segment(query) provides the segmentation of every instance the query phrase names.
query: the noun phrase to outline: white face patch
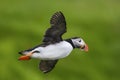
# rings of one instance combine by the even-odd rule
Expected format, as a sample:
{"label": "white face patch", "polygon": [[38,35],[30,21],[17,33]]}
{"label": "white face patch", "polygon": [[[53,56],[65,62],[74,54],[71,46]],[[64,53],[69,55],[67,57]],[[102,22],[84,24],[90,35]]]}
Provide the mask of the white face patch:
{"label": "white face patch", "polygon": [[75,47],[79,47],[78,48],[82,46],[85,46],[85,43],[82,38],[75,38],[77,39],[72,39],[72,41]]}

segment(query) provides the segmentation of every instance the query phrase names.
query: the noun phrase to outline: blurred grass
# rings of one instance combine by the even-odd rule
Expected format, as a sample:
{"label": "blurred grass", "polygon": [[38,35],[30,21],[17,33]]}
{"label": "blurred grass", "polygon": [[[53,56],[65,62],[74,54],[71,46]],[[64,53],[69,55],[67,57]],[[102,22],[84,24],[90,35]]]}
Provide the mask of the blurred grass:
{"label": "blurred grass", "polygon": [[[51,80],[120,80],[120,46],[120,1],[118,0],[64,0],[58,1],[54,0],[50,1],[51,0],[19,0],[21,1],[13,0],[1,0],[0,3],[0,52],[1,50],[0,57],[0,64],[1,62],[0,69],[0,80],[46,80],[44,79]],[[18,52],[25,49],[30,48],[38,44],[42,41],[45,30],[50,26],[49,23],[50,18],[52,14],[56,12],[57,11],[62,11],[64,14],[66,18],[67,23],[68,31],[63,37],[64,38],[68,38],[74,36],[79,36],[83,38],[89,46],[90,49],[87,55],[86,53],[78,50],[74,50],[70,56],[64,59],[61,59],[56,66],[56,68],[50,73],[46,75],[42,74],[39,70],[37,66],[38,66],[39,60],[32,59],[31,61],[18,61],[17,58],[21,55],[18,55]]]}

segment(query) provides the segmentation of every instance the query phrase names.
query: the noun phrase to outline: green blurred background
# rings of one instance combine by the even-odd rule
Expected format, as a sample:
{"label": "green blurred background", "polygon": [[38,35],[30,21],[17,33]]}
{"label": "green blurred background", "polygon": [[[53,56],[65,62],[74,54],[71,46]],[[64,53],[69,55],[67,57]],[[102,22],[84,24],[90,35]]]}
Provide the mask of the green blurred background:
{"label": "green blurred background", "polygon": [[[5,0],[0,0],[0,80],[120,80],[120,1],[118,0],[58,0]],[[64,14],[66,18],[67,23],[68,31],[63,37],[64,39],[75,36],[79,36],[82,37],[89,46],[89,52],[87,53],[83,52],[78,49],[73,50],[72,54],[66,58],[59,61],[54,70],[46,75],[41,72],[38,68],[38,64],[40,60],[34,59],[33,59],[29,61],[19,61],[17,60],[20,55],[18,53],[19,51],[33,47],[41,43],[45,30],[50,26],[49,21],[51,17],[56,11],[62,11]]]}

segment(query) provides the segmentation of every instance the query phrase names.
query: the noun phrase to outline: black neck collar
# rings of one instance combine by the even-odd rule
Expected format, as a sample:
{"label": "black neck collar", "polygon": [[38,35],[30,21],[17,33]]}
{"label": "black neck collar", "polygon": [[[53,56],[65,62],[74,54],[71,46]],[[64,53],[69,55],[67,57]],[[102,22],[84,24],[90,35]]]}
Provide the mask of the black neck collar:
{"label": "black neck collar", "polygon": [[72,46],[74,49],[75,47],[71,39],[66,39],[65,41],[69,42]]}

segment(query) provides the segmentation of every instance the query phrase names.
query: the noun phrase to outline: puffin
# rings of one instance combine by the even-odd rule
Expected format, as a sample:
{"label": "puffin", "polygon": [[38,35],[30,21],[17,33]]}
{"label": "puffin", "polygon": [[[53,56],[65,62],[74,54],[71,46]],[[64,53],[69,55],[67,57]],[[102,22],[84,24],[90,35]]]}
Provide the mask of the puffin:
{"label": "puffin", "polygon": [[58,61],[59,60],[66,57],[71,53],[73,49],[77,48],[83,51],[88,52],[88,46],[81,37],[74,37],[66,39],[62,39],[62,35],[67,32],[66,22],[65,18],[62,12],[61,11],[57,11],[59,12],[54,13],[51,18],[50,21],[50,28],[47,29],[43,38],[42,43],[32,48],[18,52],[23,56],[21,56],[17,59],[20,60],[30,60],[31,58],[35,58],[40,60],[39,67],[39,68],[43,73],[47,73],[53,70],[53,69]]}

